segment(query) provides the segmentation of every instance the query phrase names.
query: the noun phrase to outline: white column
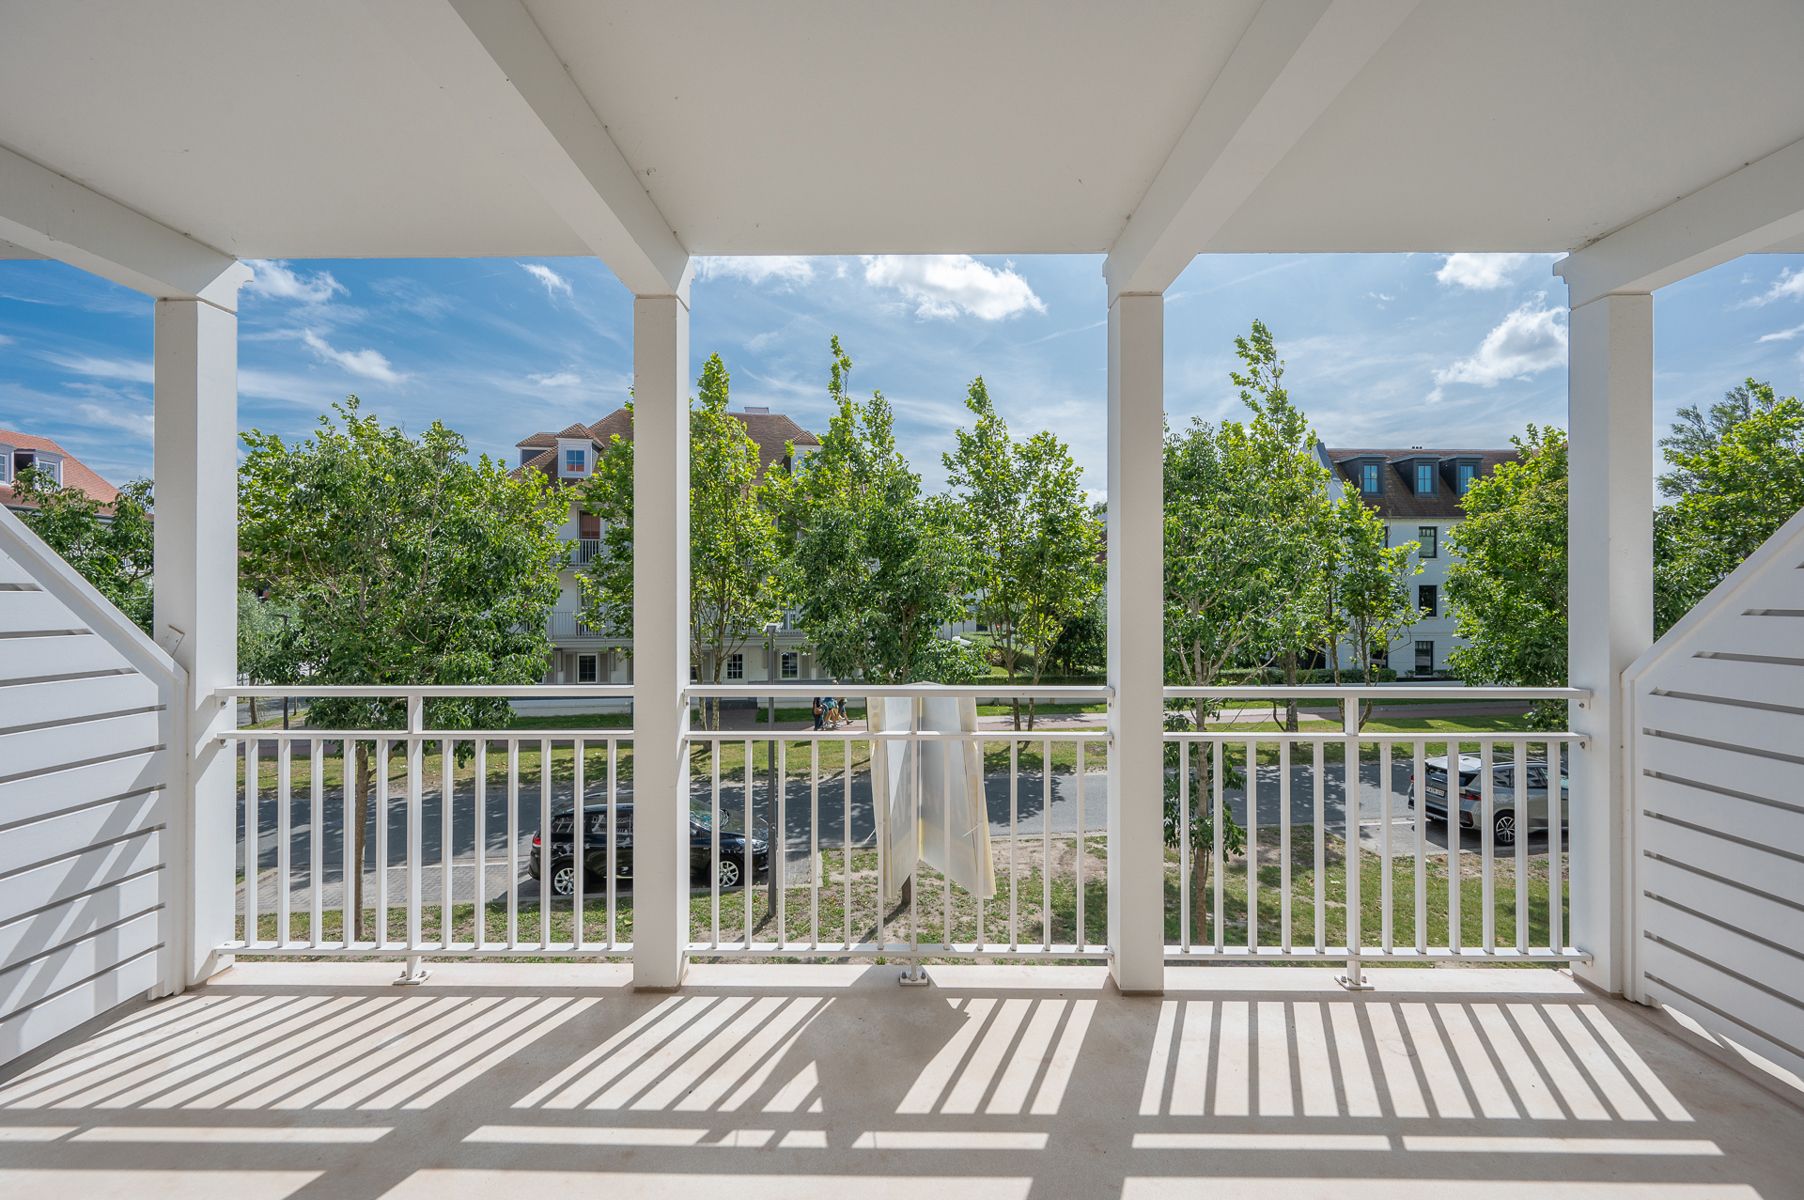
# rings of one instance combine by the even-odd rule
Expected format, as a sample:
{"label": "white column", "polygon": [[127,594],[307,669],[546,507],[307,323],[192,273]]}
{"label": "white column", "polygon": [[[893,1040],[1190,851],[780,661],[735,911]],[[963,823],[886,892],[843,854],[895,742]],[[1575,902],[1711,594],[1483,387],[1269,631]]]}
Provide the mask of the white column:
{"label": "white column", "polygon": [[1653,303],[1649,294],[1615,294],[1572,309],[1569,332],[1569,676],[1572,686],[1591,689],[1593,699],[1573,712],[1573,729],[1588,741],[1572,755],[1570,823],[1571,943],[1593,955],[1591,963],[1574,969],[1580,977],[1613,994],[1629,988],[1632,953],[1626,837],[1632,814],[1632,781],[1625,777],[1622,672],[1652,644],[1653,371]]}
{"label": "white column", "polygon": [[1121,992],[1158,994],[1163,988],[1163,476],[1163,294],[1123,294],[1114,300],[1109,310],[1107,578],[1107,670],[1114,697],[1108,722],[1112,740],[1108,777],[1109,893],[1108,938],[1112,950],[1111,973]]}
{"label": "white column", "polygon": [[671,989],[681,984],[688,933],[688,802],[683,739],[690,715],[682,693],[688,682],[689,566],[689,451],[688,418],[689,314],[686,296],[638,296],[634,309],[634,760],[635,782],[634,861],[634,984],[641,989]]}
{"label": "white column", "polygon": [[182,942],[177,958],[187,982],[197,982],[231,964],[213,948],[232,939],[235,901],[235,770],[233,752],[216,739],[234,723],[233,705],[214,698],[215,690],[236,683],[237,563],[237,511],[236,314],[199,300],[158,300],[154,311],[154,477],[156,489],[154,639],[187,669],[189,680],[184,736],[176,750],[186,758],[186,787],[177,789],[170,827],[171,930]]}

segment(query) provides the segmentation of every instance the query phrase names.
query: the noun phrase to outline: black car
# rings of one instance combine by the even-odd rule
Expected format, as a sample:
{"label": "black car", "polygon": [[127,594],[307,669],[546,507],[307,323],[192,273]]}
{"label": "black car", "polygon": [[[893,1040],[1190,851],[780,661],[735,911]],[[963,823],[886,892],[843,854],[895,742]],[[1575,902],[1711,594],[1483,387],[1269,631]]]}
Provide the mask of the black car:
{"label": "black car", "polygon": [[[713,836],[706,821],[690,818],[690,860],[692,885],[706,886],[712,876],[717,878],[722,889],[738,888],[744,880],[748,856],[747,840],[743,832],[720,830],[718,869],[713,867]],[[570,898],[577,888],[574,864],[574,828],[571,813],[554,814],[551,826],[551,894]],[[605,881],[608,867],[608,804],[585,805],[583,848],[586,881]],[[633,878],[634,805],[622,803],[615,808],[615,868],[617,879]],[[766,877],[770,866],[768,842],[753,836],[748,847],[752,881]],[[530,877],[537,880],[541,873],[541,838],[535,833],[528,865]]]}

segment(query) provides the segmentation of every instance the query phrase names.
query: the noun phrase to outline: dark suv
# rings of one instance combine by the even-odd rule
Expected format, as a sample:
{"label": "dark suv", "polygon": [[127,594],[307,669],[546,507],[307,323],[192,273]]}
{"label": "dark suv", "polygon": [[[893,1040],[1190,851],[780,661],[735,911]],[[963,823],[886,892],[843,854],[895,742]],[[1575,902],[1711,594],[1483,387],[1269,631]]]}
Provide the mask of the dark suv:
{"label": "dark suv", "polygon": [[[692,885],[706,886],[713,875],[723,889],[738,887],[745,881],[748,856],[752,881],[766,877],[770,864],[768,842],[755,837],[749,840],[739,831],[720,830],[718,869],[712,863],[713,840],[707,822],[691,817],[689,855]],[[574,861],[574,829],[571,814],[562,812],[552,817],[551,874],[550,893],[558,897],[571,897],[577,888]],[[608,804],[585,805],[583,848],[586,881],[605,881],[607,870]],[[615,808],[615,867],[617,879],[633,878],[634,805],[622,803]],[[541,873],[541,838],[535,833],[528,865],[530,877],[537,880]]]}

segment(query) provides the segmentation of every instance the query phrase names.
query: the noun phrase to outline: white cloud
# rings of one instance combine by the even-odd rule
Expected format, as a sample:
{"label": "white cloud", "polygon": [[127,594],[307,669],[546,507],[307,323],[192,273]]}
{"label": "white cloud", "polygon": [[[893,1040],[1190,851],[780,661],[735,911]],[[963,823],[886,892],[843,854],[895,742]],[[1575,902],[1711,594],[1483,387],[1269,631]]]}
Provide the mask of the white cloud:
{"label": "white cloud", "polygon": [[1782,269],[1780,276],[1763,295],[1749,299],[1746,304],[1752,306],[1762,306],[1780,300],[1791,300],[1804,299],[1804,269],[1797,270],[1789,269]]}
{"label": "white cloud", "polygon": [[245,260],[254,273],[251,279],[245,286],[245,291],[274,299],[298,301],[307,305],[322,305],[336,294],[348,294],[348,290],[327,271],[305,274],[293,270],[285,260]]}
{"label": "white cloud", "polygon": [[153,432],[153,420],[149,413],[130,411],[94,404],[83,403],[77,409],[84,419],[92,424],[114,428],[141,440],[150,440]]}
{"label": "white cloud", "polygon": [[567,298],[573,297],[573,290],[570,284],[564,277],[545,265],[534,263],[521,263],[521,268],[543,285],[549,298],[556,300],[560,294]]}
{"label": "white cloud", "polygon": [[567,388],[579,386],[583,381],[578,374],[570,371],[560,371],[553,373],[532,373],[527,376],[528,381],[537,387],[546,388]]}
{"label": "white cloud", "polygon": [[814,266],[807,257],[788,255],[767,256],[716,256],[699,258],[697,268],[698,277],[704,280],[714,278],[735,278],[754,284],[761,284],[772,281],[789,285],[811,282],[814,277]]}
{"label": "white cloud", "polygon": [[1429,400],[1438,401],[1445,384],[1473,384],[1487,389],[1508,380],[1527,377],[1561,366],[1566,362],[1568,335],[1563,307],[1544,307],[1547,298],[1543,293],[1512,311],[1486,335],[1475,353],[1435,372],[1436,387]]}
{"label": "white cloud", "polygon": [[1758,343],[1766,343],[1793,340],[1804,334],[1804,323],[1790,328],[1769,333],[1761,336],[1757,339]]}
{"label": "white cloud", "polygon": [[95,378],[145,384],[154,382],[154,364],[147,360],[102,358],[84,355],[62,355],[47,352],[42,357],[55,366],[67,372]]}
{"label": "white cloud", "polygon": [[11,337],[0,333],[0,347],[12,345],[15,339]]}
{"label": "white cloud", "polygon": [[1043,313],[1047,307],[1011,263],[998,270],[966,254],[917,256],[883,255],[862,257],[865,283],[894,289],[916,305],[916,315],[923,318],[947,319],[966,314],[993,321],[1028,311]]}
{"label": "white cloud", "polygon": [[308,348],[322,361],[337,365],[349,373],[381,383],[396,384],[404,381],[406,376],[395,371],[384,355],[373,349],[344,351],[334,348],[316,333],[310,330],[304,332],[303,339]]}
{"label": "white cloud", "polygon": [[1446,255],[1434,278],[1443,285],[1474,290],[1495,290],[1507,286],[1511,277],[1529,261],[1542,256],[1524,253],[1455,253]]}

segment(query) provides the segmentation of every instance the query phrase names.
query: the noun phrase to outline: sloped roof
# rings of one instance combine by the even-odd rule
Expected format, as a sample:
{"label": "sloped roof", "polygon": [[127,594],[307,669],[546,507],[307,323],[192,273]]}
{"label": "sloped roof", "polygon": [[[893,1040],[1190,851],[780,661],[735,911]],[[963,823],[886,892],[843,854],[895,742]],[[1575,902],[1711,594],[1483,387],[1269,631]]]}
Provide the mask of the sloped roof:
{"label": "sloped roof", "polygon": [[[551,475],[555,464],[555,449],[560,439],[587,437],[597,446],[604,448],[615,435],[629,441],[633,438],[630,411],[622,406],[587,427],[575,423],[559,433],[539,432],[515,444],[520,449],[544,448],[543,452],[524,462],[513,474],[518,475],[530,468]],[[819,439],[788,416],[780,413],[742,411],[729,413],[746,427],[747,433],[758,446],[762,467],[767,469],[784,458],[788,444],[792,443],[798,447],[819,447]]]}
{"label": "sloped roof", "polygon": [[[61,457],[63,465],[62,480],[63,486],[77,489],[103,505],[111,505],[117,498],[118,490],[52,439],[22,432],[0,429],[0,444],[19,450],[29,450],[53,453]],[[0,483],[0,502],[12,506],[25,506],[26,502],[17,499],[10,482]]]}
{"label": "sloped roof", "polygon": [[[1355,494],[1359,494],[1358,466],[1366,461],[1380,460],[1380,494],[1361,497],[1384,518],[1409,518],[1458,519],[1462,514],[1456,487],[1455,461],[1477,461],[1479,478],[1489,475],[1499,464],[1516,459],[1515,449],[1477,448],[1321,448],[1325,463]],[[1435,492],[1429,495],[1417,495],[1409,466],[1412,461],[1424,459],[1436,461]]]}

